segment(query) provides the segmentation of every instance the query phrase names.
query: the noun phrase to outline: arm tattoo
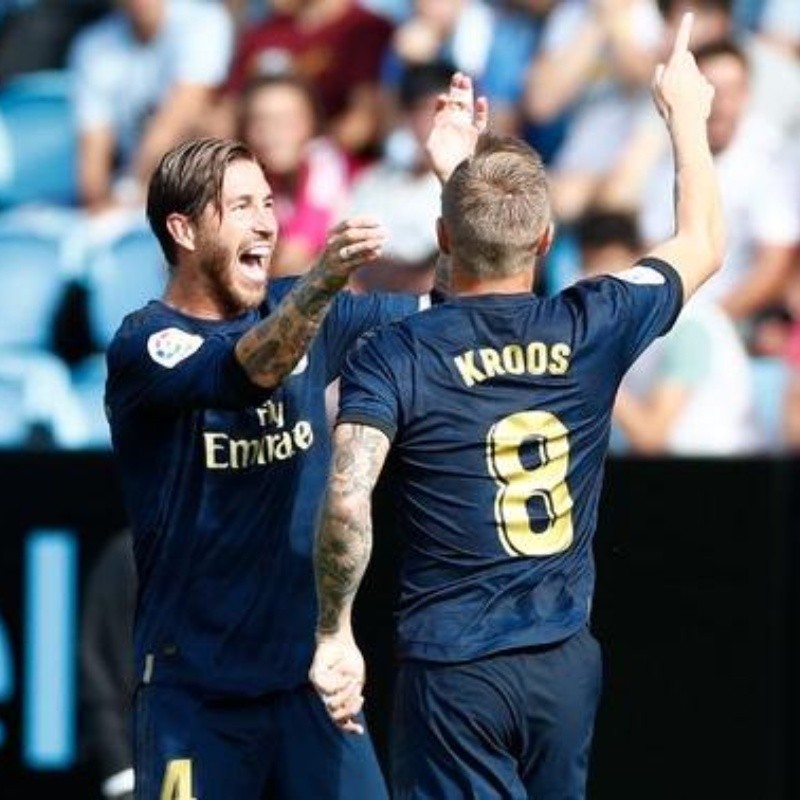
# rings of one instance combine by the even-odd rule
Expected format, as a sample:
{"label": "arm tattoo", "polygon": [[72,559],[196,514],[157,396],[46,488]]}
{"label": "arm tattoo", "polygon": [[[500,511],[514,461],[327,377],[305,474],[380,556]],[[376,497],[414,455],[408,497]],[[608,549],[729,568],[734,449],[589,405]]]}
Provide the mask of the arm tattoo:
{"label": "arm tattoo", "polygon": [[349,618],[355,596],[368,564],[372,546],[371,494],[381,472],[389,447],[389,439],[377,429],[355,424],[340,424],[336,429],[334,436],[334,452],[326,499],[318,529],[314,559],[319,611],[317,628],[319,633],[336,633]]}
{"label": "arm tattoo", "polygon": [[320,262],[302,279],[292,289],[275,311],[244,334],[236,345],[237,358],[253,381],[264,388],[276,387],[289,374],[307,351],[330,306],[330,302],[346,281],[346,277],[328,275]]}

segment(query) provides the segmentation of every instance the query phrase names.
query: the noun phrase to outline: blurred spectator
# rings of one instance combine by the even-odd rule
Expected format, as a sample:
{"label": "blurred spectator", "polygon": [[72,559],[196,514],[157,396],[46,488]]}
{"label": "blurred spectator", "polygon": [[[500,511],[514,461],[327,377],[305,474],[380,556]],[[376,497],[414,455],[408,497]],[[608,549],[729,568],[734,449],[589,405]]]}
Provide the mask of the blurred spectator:
{"label": "blurred spectator", "polygon": [[491,105],[493,130],[502,133],[518,133],[521,127],[520,110],[526,68],[535,53],[539,37],[539,7],[552,5],[552,0],[513,0],[491,3],[484,0],[414,0],[411,14],[396,30],[383,69],[384,84],[396,91],[405,68],[444,61],[472,77],[479,93],[487,96]]}
{"label": "blurred spectator", "polygon": [[83,748],[92,774],[97,779],[102,797],[120,800],[132,800],[134,785],[132,734],[130,727],[131,700],[135,684],[132,636],[133,615],[136,593],[136,577],[131,533],[125,528],[111,538],[91,567],[88,577],[81,624],[80,673]]}
{"label": "blurred spectator", "polygon": [[758,20],[758,28],[764,37],[770,40],[775,44],[782,47],[796,58],[800,57],[800,5],[794,0],[766,0],[759,4],[762,8],[761,14]]}
{"label": "blurred spectator", "polygon": [[565,138],[554,158],[551,169],[554,209],[557,218],[564,223],[575,219],[591,201],[600,182],[612,166],[627,142],[643,104],[650,104],[649,87],[662,39],[662,21],[654,0],[561,0],[546,17],[541,44],[528,72],[525,105],[527,114],[534,123],[550,123],[565,114],[570,114]]}
{"label": "blurred spectator", "polygon": [[[708,125],[711,149],[714,154],[726,214],[727,244],[724,267],[698,293],[717,302],[735,320],[748,346],[757,340],[756,328],[761,318],[782,307],[795,248],[800,240],[800,217],[792,199],[793,193],[788,166],[786,144],[778,129],[749,107],[748,63],[742,50],[731,40],[719,40],[699,47],[694,54],[701,69],[716,90]],[[645,242],[660,241],[673,227],[671,155],[667,141],[655,126],[655,111],[650,118],[641,128],[633,144],[610,177],[602,196],[605,202],[622,207],[641,208],[640,223]]]}
{"label": "blurred spectator", "polygon": [[66,3],[61,0],[4,0],[0,5],[0,84],[20,74],[48,70],[59,70],[64,68],[70,43],[80,29],[95,19],[108,8],[109,0],[74,0]]}
{"label": "blurred spectator", "polygon": [[233,23],[225,6],[216,0],[120,0],[116,9],[76,35],[69,59],[75,78],[75,100],[80,132],[79,177],[82,203],[92,212],[118,205],[140,205],[143,201],[143,185],[161,154],[181,139],[192,134],[211,101],[213,90],[224,80],[233,47]]}
{"label": "blurred spectator", "polygon": [[321,135],[321,111],[313,88],[301,77],[288,75],[255,77],[245,88],[241,101],[240,135],[264,165],[274,197],[275,209],[281,232],[280,239],[272,261],[271,277],[305,273],[324,246],[329,229],[339,216],[349,184],[348,164],[345,155],[329,137]]}
{"label": "blurred spectator", "polygon": [[354,288],[360,290],[408,291],[421,294],[429,291],[433,285],[433,274],[438,248],[436,236],[436,220],[440,215],[441,184],[431,169],[423,147],[432,126],[438,95],[448,89],[453,70],[449,64],[436,63],[411,65],[403,72],[399,88],[400,117],[395,128],[387,137],[383,156],[378,163],[367,168],[358,175],[352,187],[348,208],[348,214],[369,213],[379,217],[388,235],[382,259],[357,272],[351,281]]}
{"label": "blurred spectator", "polygon": [[250,79],[259,75],[291,72],[304,77],[318,92],[331,135],[346,152],[357,159],[371,158],[379,144],[381,128],[381,110],[379,84],[380,66],[394,26],[388,19],[363,7],[355,0],[273,0],[271,13],[261,21],[245,28],[238,42],[225,90],[216,114],[216,133],[224,134],[232,129],[237,97]]}
{"label": "blurred spectator", "polygon": [[748,61],[750,77],[749,100],[750,110],[779,128],[783,135],[794,134],[800,126],[800,33],[799,27],[800,3],[794,3],[794,11],[781,0],[768,0],[758,3],[761,13],[755,16],[753,28],[737,26],[733,0],[660,0],[667,29],[663,47],[667,53],[684,12],[692,11],[695,16],[692,38],[692,50],[697,50],[712,42],[727,39],[734,41],[743,51]]}
{"label": "blurred spectator", "polygon": [[[619,390],[614,411],[614,422],[625,441],[625,445],[616,444],[614,449],[649,455],[728,455],[754,452],[763,446],[763,437],[759,431],[750,366],[746,352],[729,318],[713,304],[695,296],[687,304],[672,329],[649,347],[627,373]],[[625,270],[642,255],[643,249],[633,214],[591,208],[574,225],[584,276]]]}

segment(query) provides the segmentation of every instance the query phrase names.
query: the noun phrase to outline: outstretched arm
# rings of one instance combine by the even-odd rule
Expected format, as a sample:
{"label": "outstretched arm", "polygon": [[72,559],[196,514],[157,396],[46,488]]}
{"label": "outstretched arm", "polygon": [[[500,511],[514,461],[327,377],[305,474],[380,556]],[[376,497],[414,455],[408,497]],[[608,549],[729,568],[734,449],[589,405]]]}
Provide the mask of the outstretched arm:
{"label": "outstretched arm", "polygon": [[713,88],[699,71],[689,47],[693,18],[690,12],[683,17],[668,63],[657,66],[653,87],[654,100],[667,126],[673,144],[675,167],[675,232],[671,238],[652,249],[648,255],[668,261],[682,277],[685,301],[721,267],[724,251],[724,230],[723,209],[712,156],[709,148],[706,124],[714,94]]}
{"label": "outstretched arm", "polygon": [[322,322],[336,293],[345,286],[351,273],[360,266],[379,258],[385,238],[384,231],[374,219],[367,217],[358,217],[342,222],[330,231],[326,247],[319,261],[293,288],[274,312],[245,333],[236,344],[236,356],[254,383],[265,388],[274,388],[288,375],[305,353]]}
{"label": "outstretched arm", "polygon": [[356,594],[370,559],[372,543],[371,496],[388,453],[389,439],[376,428],[358,424],[342,423],[334,431],[334,450],[326,497],[316,539],[314,562],[318,601],[317,646],[309,677],[321,697],[332,720],[344,731],[361,734],[362,728],[355,718],[363,705],[364,661],[354,639],[352,628],[352,609]]}

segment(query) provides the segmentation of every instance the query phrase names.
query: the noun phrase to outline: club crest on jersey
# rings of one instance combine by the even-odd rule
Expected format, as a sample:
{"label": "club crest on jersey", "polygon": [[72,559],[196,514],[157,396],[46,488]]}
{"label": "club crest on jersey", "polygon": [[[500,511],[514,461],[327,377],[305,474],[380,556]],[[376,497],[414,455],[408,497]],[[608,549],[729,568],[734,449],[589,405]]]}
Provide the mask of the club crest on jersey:
{"label": "club crest on jersey", "polygon": [[147,345],[148,353],[155,362],[170,369],[196,352],[204,341],[201,336],[191,334],[177,328],[171,327],[152,334],[148,339]]}
{"label": "club crest on jersey", "polygon": [[665,278],[659,271],[651,267],[642,265],[638,265],[615,274],[614,277],[630,283],[641,285],[660,285],[665,283]]}

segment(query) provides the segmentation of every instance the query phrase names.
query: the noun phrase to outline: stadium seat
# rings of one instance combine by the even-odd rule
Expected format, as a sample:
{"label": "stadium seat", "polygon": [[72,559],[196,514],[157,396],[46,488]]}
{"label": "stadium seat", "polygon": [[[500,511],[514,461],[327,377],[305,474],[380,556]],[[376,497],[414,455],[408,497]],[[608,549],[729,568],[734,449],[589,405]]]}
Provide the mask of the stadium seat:
{"label": "stadium seat", "polygon": [[787,387],[788,369],[786,362],[779,357],[751,357],[754,392],[757,416],[766,439],[765,446],[768,451],[776,452],[785,449],[783,426],[783,404]]}
{"label": "stadium seat", "polygon": [[88,431],[85,418],[72,388],[68,368],[58,357],[51,353],[0,348],[0,448],[48,447],[79,448],[85,445]]}
{"label": "stadium seat", "polygon": [[136,227],[128,230],[95,248],[88,258],[86,278],[89,319],[94,341],[99,349],[105,349],[123,318],[129,312],[145,304],[148,300],[160,297],[166,282],[167,273],[159,244],[149,229]]}
{"label": "stadium seat", "polygon": [[86,424],[84,448],[107,450],[111,448],[110,432],[104,410],[105,379],[107,374],[105,356],[102,352],[90,356],[79,363],[72,369],[72,387]]}
{"label": "stadium seat", "polygon": [[21,227],[0,227],[0,344],[4,348],[22,348],[46,351],[50,349],[53,317],[65,286],[64,272],[62,268],[63,242],[60,236]]}
{"label": "stadium seat", "polygon": [[77,133],[73,115],[68,75],[65,71],[46,71],[19,75],[8,81],[0,90],[0,207],[7,208],[26,203],[75,204],[77,197]]}

